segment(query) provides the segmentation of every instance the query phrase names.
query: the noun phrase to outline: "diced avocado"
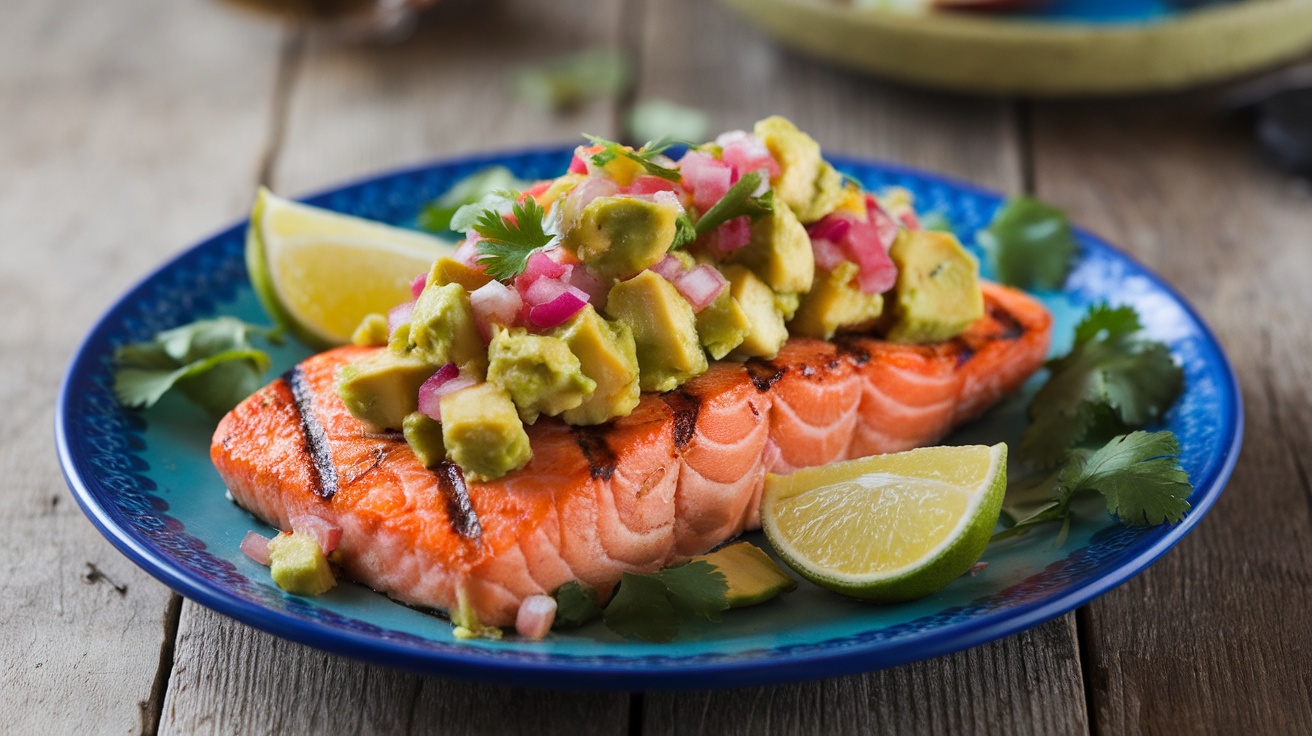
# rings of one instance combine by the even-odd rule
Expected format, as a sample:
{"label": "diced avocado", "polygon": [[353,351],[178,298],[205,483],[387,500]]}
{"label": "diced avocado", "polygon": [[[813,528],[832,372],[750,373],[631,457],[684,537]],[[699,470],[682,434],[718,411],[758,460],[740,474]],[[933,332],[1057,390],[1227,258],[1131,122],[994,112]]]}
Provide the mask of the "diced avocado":
{"label": "diced avocado", "polygon": [[530,442],[511,398],[500,386],[485,382],[443,396],[440,400],[444,446],[450,459],[462,468],[469,478],[478,481],[498,478],[527,464],[532,456]]}
{"label": "diced avocado", "polygon": [[670,282],[649,269],[628,280],[616,284],[609,292],[607,306],[608,316],[629,325],[633,332],[640,375],[641,390],[663,392],[672,390],[691,378],[707,371],[707,361],[699,342],[694,314],[690,305]]}
{"label": "diced avocado", "polygon": [[487,363],[486,350],[476,328],[467,292],[460,284],[452,283],[444,285],[431,284],[424,289],[416,303],[409,324],[408,340],[413,355],[435,366],[456,363],[463,371],[481,378],[485,375]]}
{"label": "diced avocado", "polygon": [[950,339],[984,315],[984,305],[978,277],[978,264],[974,256],[964,249],[953,234],[939,231],[916,231],[903,229],[891,247],[889,255],[898,268],[898,275],[884,323],[887,340],[904,343],[930,343]]}
{"label": "diced avocado", "polygon": [[597,383],[592,395],[576,408],[564,411],[561,416],[567,423],[575,425],[593,425],[602,423],[613,417],[627,415],[638,404],[640,396],[639,369],[633,332],[626,324],[608,321],[602,318],[590,304],[561,325],[552,329],[549,334],[564,341],[575,356],[579,359],[583,374]]}
{"label": "diced avocado", "polygon": [[731,294],[730,289],[725,288],[712,304],[696,314],[696,323],[699,341],[713,359],[719,360],[741,344],[752,328],[747,316]]}
{"label": "diced avocado", "polygon": [[722,269],[723,274],[729,282],[731,295],[745,314],[750,325],[750,331],[741,344],[731,352],[731,357],[740,358],[760,357],[773,358],[789,337],[782,315],[776,305],[774,292],[745,266],[729,265]]}
{"label": "diced avocado", "polygon": [[801,295],[795,292],[775,292],[774,300],[776,308],[785,322],[793,318],[800,304]]}
{"label": "diced avocado", "polygon": [[380,346],[387,345],[389,340],[388,323],[386,316],[372,312],[366,316],[357,327],[353,333],[351,339],[352,344],[359,346]]}
{"label": "diced avocado", "polygon": [[802,223],[808,224],[816,221],[833,211],[843,197],[843,178],[822,156],[817,142],[781,116],[772,116],[756,123],[754,133],[760,137],[780,166],[781,174],[772,180],[777,196],[792,209]]}
{"label": "diced avocado", "polygon": [[532,334],[521,328],[497,329],[489,347],[488,380],[506,390],[517,406],[521,419],[528,424],[534,423],[540,414],[556,416],[567,410],[576,408],[594,392],[597,383],[584,375],[579,360],[564,341],[556,337]]}
{"label": "diced avocado", "polygon": [[547,190],[535,198],[539,205],[546,209],[566,195],[585,179],[585,175],[573,173],[568,173],[553,180]]}
{"label": "diced avocado", "polygon": [[764,602],[782,593],[796,589],[797,583],[761,549],[748,542],[742,541],[694,558],[694,561],[704,561],[713,565],[723,574],[728,585],[727,600],[731,608],[753,605]]}
{"label": "diced avocado", "polygon": [[586,206],[576,222],[569,226],[563,236],[562,244],[593,270],[606,277],[625,278],[638,273],[662,260],[675,238],[680,208],[676,202],[661,202],[624,196],[598,197]]}
{"label": "diced avocado", "polygon": [[410,322],[404,322],[400,324],[390,333],[387,344],[390,351],[399,354],[407,354],[412,350],[413,346],[410,341]]}
{"label": "diced avocado", "polygon": [[276,585],[284,591],[297,595],[319,595],[333,588],[336,581],[325,554],[314,537],[310,534],[296,532],[279,534],[268,543],[271,576]]}
{"label": "diced avocado", "polygon": [[431,468],[436,466],[446,459],[446,451],[443,439],[443,431],[441,423],[417,410],[406,416],[403,422],[403,432],[405,439],[416,456],[425,467]]}
{"label": "diced avocado", "polygon": [[406,415],[417,410],[419,387],[436,371],[436,367],[412,355],[400,354],[387,350],[380,350],[343,367],[337,377],[337,393],[353,417],[377,427],[397,429],[402,427]]}
{"label": "diced avocado", "polygon": [[473,268],[461,262],[449,257],[443,256],[436,260],[427,278],[427,285],[443,286],[454,283],[461,285],[468,294],[492,281],[492,277],[484,272]]}
{"label": "diced avocado", "polygon": [[776,200],[773,213],[759,218],[752,225],[750,243],[732,253],[728,260],[748,267],[763,281],[778,293],[805,292],[811,288],[815,268],[811,241],[805,228],[787,204]]}
{"label": "diced avocado", "polygon": [[844,260],[832,271],[819,270],[813,289],[802,297],[800,306],[788,327],[793,333],[822,339],[830,339],[839,329],[850,328],[856,329],[872,326],[883,310],[884,299],[882,294],[867,294],[852,283],[858,271],[856,264]]}

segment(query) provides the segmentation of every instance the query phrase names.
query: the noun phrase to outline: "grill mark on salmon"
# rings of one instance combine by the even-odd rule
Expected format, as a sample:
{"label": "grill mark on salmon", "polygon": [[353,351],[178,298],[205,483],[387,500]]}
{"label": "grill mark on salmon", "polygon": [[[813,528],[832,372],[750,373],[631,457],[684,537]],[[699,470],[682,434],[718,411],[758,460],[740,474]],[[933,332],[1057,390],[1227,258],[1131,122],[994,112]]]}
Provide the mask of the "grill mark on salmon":
{"label": "grill mark on salmon", "polygon": [[697,420],[701,403],[697,397],[682,389],[676,390],[663,394],[662,398],[674,413],[674,439],[676,448],[682,450],[692,439],[695,433]]}
{"label": "grill mark on salmon", "polygon": [[338,475],[324,431],[313,410],[313,392],[305,380],[300,367],[295,366],[281,377],[290,388],[296,410],[299,415],[301,427],[305,441],[305,447],[311,459],[312,476],[315,487],[314,492],[325,500],[331,499],[338,491]]}
{"label": "grill mark on salmon", "polygon": [[462,537],[473,540],[481,538],[482,530],[479,520],[473,508],[463,472],[458,466],[448,461],[443,461],[434,470],[442,493],[446,500],[448,515],[453,529]]}
{"label": "grill mark on salmon", "polygon": [[578,445],[590,467],[590,475],[595,480],[610,480],[616,471],[616,457],[608,445],[606,439],[606,425],[598,426],[574,427],[572,431]]}
{"label": "grill mark on salmon", "polygon": [[745,362],[744,366],[758,391],[765,393],[784,376],[787,368],[781,368],[766,360],[759,358],[753,358]]}
{"label": "grill mark on salmon", "polygon": [[[491,482],[465,481],[463,495],[442,488],[442,475],[424,467],[396,434],[374,435],[346,411],[334,389],[338,368],[370,353],[370,348],[344,347],[309,358],[299,366],[309,398],[299,411],[289,382],[275,380],[224,417],[215,433],[210,454],[234,499],[251,513],[283,529],[294,515],[310,510],[342,525],[341,558],[346,575],[408,605],[452,610],[463,598],[482,624],[512,625],[521,600],[576,580],[607,595],[624,572],[647,573],[697,555],[759,524],[760,495],[766,472],[934,443],[1021,385],[1046,358],[1050,317],[1034,299],[997,285],[984,285],[987,314],[958,340],[930,346],[897,345],[857,333],[833,342],[793,338],[772,361],[718,362],[671,395],[644,394],[631,415],[594,427],[572,427],[547,416],[527,428],[535,455],[526,468]],[[316,492],[315,467],[302,425],[302,413],[316,418],[340,480],[336,494],[326,501]]]}

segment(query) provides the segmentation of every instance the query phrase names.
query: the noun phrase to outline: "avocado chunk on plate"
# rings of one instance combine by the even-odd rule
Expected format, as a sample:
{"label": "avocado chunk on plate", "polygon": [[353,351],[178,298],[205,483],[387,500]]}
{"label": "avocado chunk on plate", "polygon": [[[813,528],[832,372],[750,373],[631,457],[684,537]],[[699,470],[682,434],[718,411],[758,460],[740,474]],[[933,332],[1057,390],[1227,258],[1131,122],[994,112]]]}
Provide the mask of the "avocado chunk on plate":
{"label": "avocado chunk on plate", "polygon": [[729,282],[729,292],[745,314],[750,325],[750,331],[739,346],[729,354],[734,358],[749,358],[754,357],[773,358],[789,338],[783,317],[776,303],[775,293],[746,267],[737,265],[727,265],[721,271]]}
{"label": "avocado chunk on plate", "polygon": [[690,305],[670,282],[655,272],[648,270],[631,279],[618,283],[610,290],[607,303],[607,312],[614,319],[624,322],[632,327],[640,373],[641,390],[662,392],[672,390],[691,378],[707,371],[707,361],[699,342],[694,313]]}
{"label": "avocado chunk on plate", "polygon": [[781,116],[772,116],[756,123],[754,133],[760,137],[780,166],[782,172],[771,181],[778,197],[790,207],[802,223],[807,224],[817,221],[834,210],[843,196],[843,180],[840,174],[822,158],[819,143]]}
{"label": "avocado chunk on plate", "polygon": [[478,333],[467,292],[458,282],[443,285],[431,284],[425,288],[416,302],[409,322],[408,341],[415,356],[435,366],[456,363],[463,371],[481,377],[485,375],[487,361],[485,347]]}
{"label": "avocado chunk on plate", "polygon": [[695,557],[693,561],[704,561],[713,565],[723,574],[728,585],[727,599],[730,607],[741,607],[762,603],[782,593],[796,589],[797,583],[761,549],[746,541],[740,541],[701,556]]}
{"label": "avocado chunk on plate", "polygon": [[676,200],[665,202],[625,196],[599,197],[587,204],[577,221],[568,227],[563,236],[562,245],[600,275],[613,278],[626,278],[648,268],[663,259],[676,236],[678,216],[683,212]]}
{"label": "avocado chunk on plate", "polygon": [[479,481],[498,478],[527,464],[532,456],[530,442],[515,406],[509,395],[496,384],[485,382],[442,396],[440,400],[442,438],[448,457],[459,466],[471,480]]}
{"label": "avocado chunk on plate", "polygon": [[752,225],[750,243],[731,254],[727,262],[745,265],[777,293],[801,293],[811,289],[815,268],[811,240],[805,228],[787,204],[776,200],[773,213],[759,217]]}
{"label": "avocado chunk on plate", "polygon": [[849,261],[843,261],[831,271],[819,270],[813,289],[802,297],[798,310],[788,326],[793,333],[821,339],[828,339],[841,329],[859,329],[873,325],[883,312],[884,300],[883,294],[867,294],[852,283],[858,272],[857,265]]}
{"label": "avocado chunk on plate", "polygon": [[305,533],[295,532],[278,534],[268,544],[271,576],[276,585],[286,592],[298,595],[321,595],[335,586],[336,581],[325,555],[314,537]]}
{"label": "avocado chunk on plate", "polygon": [[640,398],[639,369],[633,332],[626,324],[604,320],[591,305],[587,305],[566,322],[550,331],[550,336],[560,338],[578,358],[584,375],[596,383],[593,393],[577,407],[563,412],[562,417],[567,423],[575,425],[593,425],[602,423],[613,417],[627,415],[638,403]]}
{"label": "avocado chunk on plate", "polygon": [[436,371],[436,367],[412,355],[400,354],[384,349],[370,354],[343,367],[338,377],[337,392],[348,410],[355,418],[379,428],[400,429],[408,414],[417,410],[419,387]]}
{"label": "avocado chunk on plate", "polygon": [[984,315],[984,304],[978,276],[978,262],[951,233],[935,231],[916,231],[904,229],[892,245],[889,255],[898,268],[898,275],[888,312],[883,319],[887,340],[903,343],[934,343],[954,337]]}
{"label": "avocado chunk on plate", "polygon": [[522,420],[528,424],[534,423],[540,414],[556,416],[567,410],[576,408],[594,392],[597,383],[584,374],[578,357],[574,355],[565,341],[557,337],[531,334],[522,328],[497,329],[489,348],[488,380],[504,388],[515,402]]}

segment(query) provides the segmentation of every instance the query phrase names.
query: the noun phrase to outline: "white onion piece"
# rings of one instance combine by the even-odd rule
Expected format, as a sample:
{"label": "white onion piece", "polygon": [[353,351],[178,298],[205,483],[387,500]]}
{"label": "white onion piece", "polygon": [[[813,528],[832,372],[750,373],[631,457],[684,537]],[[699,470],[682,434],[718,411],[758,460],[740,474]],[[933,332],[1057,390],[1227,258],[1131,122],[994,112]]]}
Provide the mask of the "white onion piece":
{"label": "white onion piece", "polygon": [[667,254],[661,261],[649,268],[672,283],[676,282],[680,276],[684,273],[684,268],[682,263],[678,258],[673,255]]}
{"label": "white onion piece", "polygon": [[518,634],[528,639],[537,640],[543,639],[552,627],[557,610],[557,603],[554,598],[544,595],[534,595],[526,598],[522,601],[517,612],[515,627]]}
{"label": "white onion piece", "polygon": [[310,514],[293,516],[289,521],[294,532],[308,534],[314,537],[319,546],[325,555],[335,550],[339,544],[343,531],[341,527],[320,517]]}
{"label": "white onion piece", "polygon": [[513,326],[523,306],[521,295],[515,290],[498,281],[494,280],[470,293],[471,307],[476,325],[485,342],[491,341],[493,325]]}
{"label": "white onion piece", "polygon": [[254,531],[249,531],[240,544],[240,549],[244,553],[251,559],[259,564],[266,566],[270,566],[270,554],[268,549],[268,545],[271,540],[266,538]]}
{"label": "white onion piece", "polygon": [[679,292],[690,304],[695,312],[699,312],[712,304],[720,294],[729,285],[727,281],[719,271],[708,265],[702,264],[679,276],[674,283],[675,287]]}

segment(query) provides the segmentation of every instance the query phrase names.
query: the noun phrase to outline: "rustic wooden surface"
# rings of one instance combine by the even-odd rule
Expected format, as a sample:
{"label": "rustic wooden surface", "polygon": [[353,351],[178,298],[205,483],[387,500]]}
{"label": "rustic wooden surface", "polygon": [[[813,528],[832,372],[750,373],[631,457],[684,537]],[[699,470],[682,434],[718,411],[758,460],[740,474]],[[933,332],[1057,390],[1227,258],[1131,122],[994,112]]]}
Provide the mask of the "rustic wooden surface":
{"label": "rustic wooden surface", "polygon": [[[8,316],[0,360],[0,470],[0,587],[1,733],[866,733],[1299,732],[1312,718],[1312,492],[1304,441],[1312,435],[1311,292],[1302,283],[1312,264],[1312,192],[1260,164],[1243,122],[1219,118],[1199,97],[1093,103],[1018,103],[920,92],[850,75],[780,50],[708,0],[452,1],[436,8],[409,40],[385,47],[343,45],[302,29],[271,26],[208,1],[10,0],[0,27],[0,226],[9,244],[0,274],[0,307]],[[719,131],[777,112],[791,116],[835,152],[871,156],[948,173],[1009,193],[1031,189],[1137,256],[1187,294],[1218,333],[1240,376],[1248,412],[1245,450],[1230,486],[1200,527],[1152,568],[1076,613],[975,649],[878,673],[788,686],[704,692],[560,694],[412,675],[332,656],[254,631],[175,596],[112,549],[75,508],[50,449],[53,395],[77,342],[109,303],[166,256],[241,215],[258,181],[293,195],[386,167],[472,151],[573,140],[583,129],[615,137],[629,104],[657,96],[700,107]],[[599,46],[626,50],[637,65],[633,94],[547,117],[507,94],[505,76],[522,65],[569,50]]]}

